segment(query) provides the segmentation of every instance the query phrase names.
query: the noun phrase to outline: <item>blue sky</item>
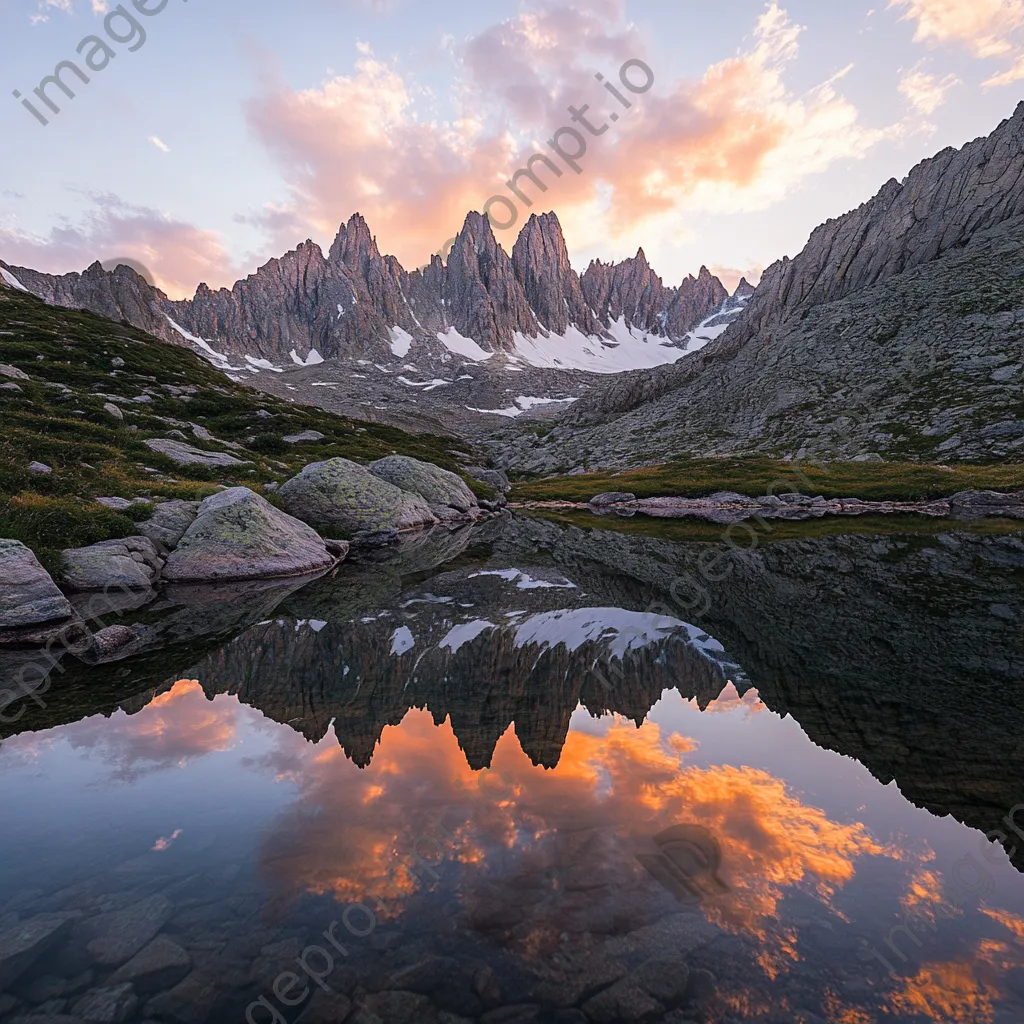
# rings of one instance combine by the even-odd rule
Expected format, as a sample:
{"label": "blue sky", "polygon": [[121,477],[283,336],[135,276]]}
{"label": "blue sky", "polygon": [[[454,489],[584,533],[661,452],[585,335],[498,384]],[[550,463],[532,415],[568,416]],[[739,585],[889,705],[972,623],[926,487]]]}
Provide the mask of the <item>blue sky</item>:
{"label": "blue sky", "polygon": [[0,66],[8,88],[0,116],[0,258],[54,272],[82,269],[95,259],[134,256],[175,296],[191,293],[200,280],[225,286],[308,237],[327,247],[342,220],[363,212],[383,249],[415,267],[459,228],[465,212],[508,190],[503,182],[561,126],[572,126],[567,106],[591,103],[596,122],[618,107],[593,76],[616,82],[623,60],[641,58],[654,72],[654,85],[604,135],[590,139],[579,176],[568,170],[499,238],[508,249],[528,213],[554,209],[562,221],[574,266],[633,255],[640,246],[669,285],[707,264],[730,283],[800,249],[814,226],[869,199],[889,177],[901,177],[920,159],[992,131],[1016,107],[1024,78],[1024,0],[889,0],[848,2],[735,0],[718,4],[640,0],[594,0],[586,4],[319,0],[261,5],[235,0],[171,0],[150,18],[134,12],[148,38],[135,52],[107,39],[116,56],[85,85],[66,75],[77,94],[73,101],[50,89],[62,109],[43,128],[10,93],[31,91],[63,59],[74,59],[83,36],[99,34],[116,5],[97,0],[9,0],[0,11]]}

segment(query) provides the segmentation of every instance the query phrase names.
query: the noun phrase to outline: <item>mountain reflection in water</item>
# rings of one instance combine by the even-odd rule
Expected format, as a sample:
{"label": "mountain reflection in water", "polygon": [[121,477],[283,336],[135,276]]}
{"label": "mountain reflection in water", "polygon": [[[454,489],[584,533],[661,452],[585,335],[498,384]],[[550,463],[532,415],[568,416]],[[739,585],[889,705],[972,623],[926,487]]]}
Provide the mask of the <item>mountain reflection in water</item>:
{"label": "mountain reflection in water", "polygon": [[[772,545],[720,586],[699,626],[652,608],[698,548],[516,522],[489,536],[489,551],[441,564],[359,567],[260,605],[264,618],[214,642],[190,661],[161,652],[169,677],[120,710],[98,704],[80,720],[14,736],[0,749],[5,854],[0,870],[0,1020],[36,1013],[83,1015],[78,1002],[123,980],[123,961],[155,941],[168,962],[148,973],[135,965],[127,1021],[271,1020],[269,1004],[287,1021],[454,1022],[601,1021],[1016,1022],[1024,1018],[1024,882],[1007,857],[1017,837],[1001,836],[1006,852],[960,820],[991,831],[1014,805],[1021,761],[1021,545],[1018,537],[937,537],[923,544],[855,537]],[[301,1005],[285,1009],[273,986],[353,903],[375,910],[376,925],[363,936],[338,928],[347,952]],[[21,967],[9,961],[4,930],[66,912],[75,915]],[[98,954],[112,920],[124,942],[120,954]],[[126,668],[160,671],[142,652]],[[113,665],[64,682],[73,688]],[[59,709],[60,683],[47,698]],[[939,714],[956,700],[956,719]]]}

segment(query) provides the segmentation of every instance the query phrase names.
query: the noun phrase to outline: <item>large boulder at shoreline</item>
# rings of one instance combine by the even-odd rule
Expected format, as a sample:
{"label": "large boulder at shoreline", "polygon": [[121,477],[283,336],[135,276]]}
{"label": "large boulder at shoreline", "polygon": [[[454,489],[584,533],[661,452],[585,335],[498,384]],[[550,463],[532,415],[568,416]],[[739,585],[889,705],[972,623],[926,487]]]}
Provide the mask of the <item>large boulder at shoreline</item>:
{"label": "large boulder at shoreline", "polygon": [[67,549],[62,552],[63,564],[62,582],[71,589],[83,591],[113,588],[133,590],[148,590],[159,575],[163,561],[153,541],[143,536],[101,542],[87,547]]}
{"label": "large boulder at shoreline", "polygon": [[368,468],[371,473],[405,491],[418,495],[426,501],[435,515],[450,510],[465,514],[477,507],[477,498],[461,477],[438,466],[405,456],[393,455],[373,462]]}
{"label": "large boulder at shoreline", "polygon": [[164,580],[179,582],[224,581],[296,576],[325,570],[335,563],[335,557],[329,553],[322,538],[309,526],[274,507],[262,497],[245,487],[233,487],[208,498],[200,505],[197,519],[186,531],[167,561],[163,574]]}
{"label": "large boulder at shoreline", "polygon": [[16,630],[69,619],[72,615],[72,607],[33,553],[20,541],[0,538],[0,630]]}
{"label": "large boulder at shoreline", "polygon": [[408,530],[436,524],[437,520],[429,506],[420,496],[406,491],[372,473],[364,467],[344,458],[333,459],[309,465],[282,486],[279,495],[286,509],[293,515],[320,530],[341,530],[353,535],[361,531]]}

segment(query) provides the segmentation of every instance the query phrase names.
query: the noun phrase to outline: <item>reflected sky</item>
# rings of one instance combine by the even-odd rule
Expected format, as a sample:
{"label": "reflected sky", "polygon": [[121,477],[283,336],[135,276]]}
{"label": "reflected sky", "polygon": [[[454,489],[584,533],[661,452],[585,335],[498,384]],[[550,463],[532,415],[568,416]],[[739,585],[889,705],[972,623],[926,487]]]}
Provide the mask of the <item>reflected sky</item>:
{"label": "reflected sky", "polygon": [[[332,729],[316,744],[229,695],[205,696],[200,680],[182,680],[132,716],[122,712],[8,740],[0,750],[5,853],[0,860],[0,906],[16,892],[40,888],[45,894],[104,873],[193,872],[196,862],[244,864],[279,921],[301,913],[308,899],[383,905],[382,919],[390,928],[427,928],[441,907],[463,940],[538,969],[558,956],[589,957],[627,949],[668,927],[686,924],[694,957],[711,956],[719,983],[715,1005],[744,1019],[803,1006],[834,1024],[924,1020],[1000,1024],[1023,1005],[1024,882],[1001,849],[950,818],[939,819],[905,801],[894,783],[883,787],[856,761],[811,745],[796,722],[768,711],[752,689],[741,698],[730,684],[706,710],[668,691],[643,724],[576,711],[557,767],[536,766],[522,750],[513,726],[500,738],[489,771],[472,771],[448,720],[436,725],[428,710],[412,709],[398,725],[386,726],[370,766],[362,769],[347,758]],[[698,901],[686,901],[643,862],[660,851],[655,838],[680,825],[690,829],[674,864],[701,882],[701,843],[717,848]],[[886,938],[907,913],[918,938]]]}

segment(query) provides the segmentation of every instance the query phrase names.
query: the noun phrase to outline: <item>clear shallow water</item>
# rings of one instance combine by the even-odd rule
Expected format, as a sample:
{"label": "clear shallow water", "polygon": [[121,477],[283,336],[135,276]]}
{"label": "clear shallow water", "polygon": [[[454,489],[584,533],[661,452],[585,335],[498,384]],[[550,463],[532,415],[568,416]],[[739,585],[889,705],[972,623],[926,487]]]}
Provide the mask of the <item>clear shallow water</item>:
{"label": "clear shallow water", "polygon": [[[0,860],[0,923],[9,929],[46,915],[71,914],[50,945],[4,986],[6,1020],[35,1007],[70,1014],[153,938],[162,945],[136,968],[119,1008],[129,1021],[307,1020],[400,1021],[598,1021],[1017,1022],[1024,1018],[1024,880],[1002,847],[950,815],[995,828],[1019,783],[1019,628],[1013,544],[1005,540],[879,548],[877,539],[766,552],[759,566],[760,616],[739,606],[739,592],[717,591],[699,626],[665,613],[641,556],[659,565],[667,552],[648,546],[596,557],[585,538],[553,534],[548,561],[525,563],[520,537],[493,537],[488,553],[367,572],[395,585],[360,590],[358,569],[288,595],[270,614],[199,651],[166,648],[152,686],[121,710],[102,705],[63,724],[10,736],[0,749],[3,856]],[[837,597],[812,577],[841,557],[847,565]],[[791,621],[806,585],[822,617]],[[943,570],[942,598],[918,571],[921,563]],[[849,611],[861,587],[877,607]],[[950,693],[961,704],[959,717],[940,714]],[[842,644],[846,663],[836,665],[828,644]],[[937,648],[948,678],[932,673]],[[60,685],[47,698],[59,712]]]}

